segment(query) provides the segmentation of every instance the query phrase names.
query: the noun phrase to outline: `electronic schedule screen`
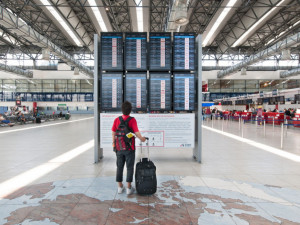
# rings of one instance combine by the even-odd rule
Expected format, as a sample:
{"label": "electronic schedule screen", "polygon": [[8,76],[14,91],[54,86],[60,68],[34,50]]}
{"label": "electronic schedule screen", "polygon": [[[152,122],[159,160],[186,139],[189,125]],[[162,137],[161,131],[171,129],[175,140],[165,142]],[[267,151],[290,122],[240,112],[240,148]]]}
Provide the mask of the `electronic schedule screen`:
{"label": "electronic schedule screen", "polygon": [[122,33],[118,33],[110,32],[112,33],[107,33],[103,32],[105,33],[101,33],[101,69],[107,71],[113,71],[111,70],[118,71],[122,71],[123,69],[123,35]]}
{"label": "electronic schedule screen", "polygon": [[125,36],[125,70],[130,71],[134,71],[147,70],[147,34],[146,32],[142,32],[140,33],[126,33]]}
{"label": "electronic schedule screen", "polygon": [[172,57],[171,46],[171,33],[150,33],[149,40],[150,44],[149,49],[149,70],[164,71],[170,71],[171,69],[171,61]]}
{"label": "electronic schedule screen", "polygon": [[147,110],[147,76],[146,72],[143,72],[139,73],[127,73],[125,77],[125,100],[131,102],[133,111],[142,111]]}
{"label": "electronic schedule screen", "polygon": [[123,77],[122,73],[106,73],[101,75],[101,86],[102,110],[108,110],[106,111],[113,110],[120,110],[123,100],[122,95],[123,97],[123,83],[122,79]]}
{"label": "electronic schedule screen", "polygon": [[174,44],[173,61],[173,69],[176,70],[182,70],[180,71],[189,70],[195,70],[195,34],[193,33],[174,33],[174,37],[173,40]]}
{"label": "electronic schedule screen", "polygon": [[174,104],[173,102],[174,110],[177,111],[190,111],[194,110],[195,102],[195,78],[194,74],[182,73],[176,73],[174,74],[173,87],[173,91],[174,93],[173,98]]}
{"label": "electronic schedule screen", "polygon": [[149,93],[150,99],[150,110],[166,111],[170,111],[171,109],[172,96],[171,89],[171,75],[167,73],[150,73],[150,89]]}

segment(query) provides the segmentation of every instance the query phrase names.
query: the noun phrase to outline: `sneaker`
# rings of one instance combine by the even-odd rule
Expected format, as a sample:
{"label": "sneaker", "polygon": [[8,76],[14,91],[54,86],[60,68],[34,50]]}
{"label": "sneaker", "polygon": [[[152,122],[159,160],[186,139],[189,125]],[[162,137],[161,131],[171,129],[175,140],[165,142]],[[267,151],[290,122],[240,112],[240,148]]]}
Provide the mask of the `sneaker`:
{"label": "sneaker", "polygon": [[131,188],[127,188],[126,191],[127,195],[130,195],[134,193],[135,190],[132,186]]}
{"label": "sneaker", "polygon": [[118,187],[118,194],[122,194],[125,188],[124,189],[124,185],[123,187]]}

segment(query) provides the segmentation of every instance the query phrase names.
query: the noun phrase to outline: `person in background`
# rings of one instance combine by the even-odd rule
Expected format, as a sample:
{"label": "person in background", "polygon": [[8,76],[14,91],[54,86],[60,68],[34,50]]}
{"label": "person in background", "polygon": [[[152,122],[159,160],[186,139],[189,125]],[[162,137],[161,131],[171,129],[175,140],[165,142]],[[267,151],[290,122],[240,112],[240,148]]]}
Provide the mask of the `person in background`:
{"label": "person in background", "polygon": [[[135,154],[135,137],[131,137],[133,138],[131,145],[129,143],[124,146],[122,140],[121,141],[122,136],[117,136],[118,132],[118,128],[122,121],[128,121],[128,128],[141,140],[139,141],[145,142],[146,138],[141,135],[138,128],[136,119],[130,116],[132,108],[131,102],[125,101],[122,105],[122,111],[123,115],[115,119],[112,128],[112,143],[113,147],[116,151],[117,161],[116,159],[117,168],[116,181],[118,184],[118,193],[121,194],[125,189],[122,183],[123,179],[123,171],[125,163],[127,168],[127,176],[126,180],[127,184],[127,189],[126,191],[128,195],[133,193],[135,191],[131,185],[133,179],[134,170]],[[120,143],[116,142],[119,140]]]}
{"label": "person in background", "polygon": [[14,126],[13,122],[12,124],[11,121],[5,118],[4,118],[3,114],[0,114],[0,123],[3,123],[8,125],[12,127],[13,126]]}

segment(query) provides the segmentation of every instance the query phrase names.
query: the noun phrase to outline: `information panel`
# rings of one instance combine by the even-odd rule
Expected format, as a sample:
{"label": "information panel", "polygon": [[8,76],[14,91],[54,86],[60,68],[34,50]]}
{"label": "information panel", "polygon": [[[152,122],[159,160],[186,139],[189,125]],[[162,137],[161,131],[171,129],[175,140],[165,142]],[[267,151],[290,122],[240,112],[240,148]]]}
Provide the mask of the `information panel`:
{"label": "information panel", "polygon": [[125,36],[125,70],[130,71],[136,71],[147,70],[147,33],[145,32],[141,32],[139,33],[126,33]]}
{"label": "information panel", "polygon": [[143,73],[127,73],[125,79],[125,100],[126,100],[132,103],[132,107],[133,111],[143,111],[147,110],[147,76],[146,72],[141,72]]}
{"label": "information panel", "polygon": [[101,96],[102,106],[102,110],[107,111],[112,111],[119,110],[121,109],[121,105],[123,101],[122,96],[123,95],[122,90],[123,85],[122,78],[123,77],[122,73],[104,73],[106,74],[102,74]]}
{"label": "information panel", "polygon": [[166,111],[170,111],[171,109],[171,102],[172,97],[171,92],[172,87],[171,86],[171,75],[166,73],[150,73],[150,93],[149,91],[150,99],[150,110]]}
{"label": "information panel", "polygon": [[194,110],[195,100],[195,78],[194,74],[182,73],[175,73],[174,76],[174,87],[173,85],[174,96],[173,98],[174,102],[173,106],[175,111],[190,111]]}
{"label": "information panel", "polygon": [[122,71],[123,69],[123,34],[121,33],[110,32],[108,33],[105,32],[101,33],[101,69],[107,71]]}
{"label": "information panel", "polygon": [[[195,113],[187,113],[185,114],[131,114],[137,121],[138,127],[143,137],[144,136],[149,137],[149,146],[152,147],[179,148],[194,148],[195,136]],[[101,133],[100,138],[100,142],[101,148],[112,147],[112,142],[111,129],[114,119],[120,116],[122,114],[114,114],[100,113],[100,120],[101,122],[100,127]],[[139,146],[140,142],[137,138],[136,141],[136,146]],[[145,142],[142,144],[145,145]]]}
{"label": "information panel", "polygon": [[149,39],[150,43],[149,50],[149,70],[160,71],[170,71],[171,69],[171,58],[172,54],[171,49],[171,33],[150,33]]}
{"label": "information panel", "polygon": [[174,70],[186,71],[189,70],[195,70],[195,34],[193,33],[176,33],[175,31],[174,36],[174,45],[173,62],[173,66]]}

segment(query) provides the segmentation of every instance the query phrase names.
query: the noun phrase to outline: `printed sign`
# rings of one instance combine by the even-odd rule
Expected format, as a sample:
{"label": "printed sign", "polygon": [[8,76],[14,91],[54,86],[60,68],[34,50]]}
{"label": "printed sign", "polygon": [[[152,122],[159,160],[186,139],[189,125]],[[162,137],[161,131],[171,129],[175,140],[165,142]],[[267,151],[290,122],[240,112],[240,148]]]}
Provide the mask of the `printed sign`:
{"label": "printed sign", "polygon": [[160,59],[161,65],[159,66],[164,67],[165,67],[165,38],[161,38],[161,49],[159,50],[161,50],[160,54],[161,60]]}
{"label": "printed sign", "polygon": [[185,69],[189,69],[189,38],[185,38]]}
{"label": "printed sign", "polygon": [[141,68],[141,39],[137,39],[136,42],[136,66],[137,68]]}

